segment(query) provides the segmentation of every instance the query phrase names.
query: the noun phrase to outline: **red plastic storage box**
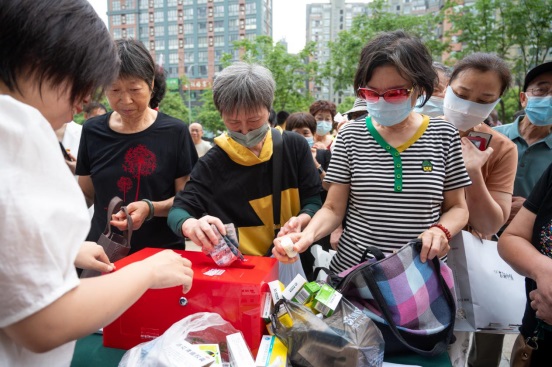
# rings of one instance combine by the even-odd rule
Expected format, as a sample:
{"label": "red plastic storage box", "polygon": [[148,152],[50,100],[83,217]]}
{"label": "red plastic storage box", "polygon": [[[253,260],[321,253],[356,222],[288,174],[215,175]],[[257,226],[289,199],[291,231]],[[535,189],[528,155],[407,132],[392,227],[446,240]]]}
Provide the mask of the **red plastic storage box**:
{"label": "red plastic storage box", "polygon": [[[194,272],[194,278],[191,291],[182,295],[182,286],[165,289],[149,290],[132,306],[117,319],[103,329],[103,342],[106,347],[129,349],[140,343],[148,341],[162,334],[173,324],[185,317],[198,312],[216,312],[242,332],[248,345],[252,351],[257,351],[262,335],[267,332],[261,316],[262,293],[269,292],[268,282],[278,279],[278,261],[272,258],[253,256],[245,256],[245,262],[236,261],[229,267],[218,267],[211,258],[200,252],[175,251],[191,261]],[[146,248],[116,262],[116,269],[120,269],[127,265],[145,259],[163,249]]]}

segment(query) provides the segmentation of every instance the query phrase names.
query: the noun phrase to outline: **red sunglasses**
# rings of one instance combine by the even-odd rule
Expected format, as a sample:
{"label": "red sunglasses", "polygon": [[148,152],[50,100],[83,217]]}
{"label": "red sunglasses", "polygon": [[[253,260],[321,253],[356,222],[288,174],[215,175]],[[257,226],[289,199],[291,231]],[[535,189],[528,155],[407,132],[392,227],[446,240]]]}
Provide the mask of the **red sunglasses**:
{"label": "red sunglasses", "polygon": [[401,103],[408,99],[413,91],[413,87],[409,89],[404,88],[394,89],[389,90],[382,94],[380,94],[373,90],[366,88],[358,88],[357,92],[357,96],[365,100],[370,104],[377,103],[381,96],[388,103],[396,104]]}

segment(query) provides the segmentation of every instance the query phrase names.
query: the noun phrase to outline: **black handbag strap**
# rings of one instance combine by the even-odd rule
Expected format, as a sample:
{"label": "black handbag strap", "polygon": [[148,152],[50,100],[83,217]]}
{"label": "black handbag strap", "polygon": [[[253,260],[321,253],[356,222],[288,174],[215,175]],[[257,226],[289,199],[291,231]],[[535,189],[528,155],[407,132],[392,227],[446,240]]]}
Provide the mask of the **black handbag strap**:
{"label": "black handbag strap", "polygon": [[361,258],[360,263],[363,263],[368,260],[368,255],[372,255],[377,261],[382,260],[386,257],[385,256],[383,252],[378,248],[373,246],[368,246],[365,250]]}
{"label": "black handbag strap", "polygon": [[[283,160],[283,137],[277,129],[271,128],[273,144],[272,165],[272,182],[273,210],[274,232],[274,238],[276,238],[281,225],[280,221],[281,205],[281,183]],[[272,255],[273,244],[271,244],[264,256],[269,257]]]}
{"label": "black handbag strap", "polygon": [[283,141],[282,136],[277,129],[272,128],[273,151],[272,164],[272,180],[273,202],[273,218],[275,227],[275,236],[279,230],[281,223],[280,224],[281,204],[281,183],[283,159]]}
{"label": "black handbag strap", "polygon": [[111,200],[108,206],[107,215],[106,227],[103,233],[106,237],[110,238],[112,234],[112,231],[110,222],[113,214],[121,210],[125,213],[128,225],[126,230],[123,231],[123,236],[127,241],[128,246],[130,246],[133,229],[133,222],[131,217],[128,213],[126,206],[122,206],[123,202],[121,198],[114,196]]}
{"label": "black handbag strap", "polygon": [[[456,313],[455,311],[456,307],[453,296],[442,275],[440,269],[440,262],[438,257],[436,257],[431,260],[437,273],[439,281],[439,285],[443,291],[443,292],[448,304],[454,312],[451,312],[451,318],[449,323],[446,340],[440,341],[430,350],[423,350],[410,345],[403,337],[400,333],[395,322],[394,321],[390,310],[373,276],[371,267],[366,267],[366,270],[371,273],[368,275],[363,270],[362,274],[369,289],[374,298],[380,307],[384,317],[389,326],[391,331],[395,337],[409,349],[423,356],[433,356],[446,351],[448,346],[448,342],[452,337]],[[410,244],[418,250],[418,252],[422,241],[418,239]]]}

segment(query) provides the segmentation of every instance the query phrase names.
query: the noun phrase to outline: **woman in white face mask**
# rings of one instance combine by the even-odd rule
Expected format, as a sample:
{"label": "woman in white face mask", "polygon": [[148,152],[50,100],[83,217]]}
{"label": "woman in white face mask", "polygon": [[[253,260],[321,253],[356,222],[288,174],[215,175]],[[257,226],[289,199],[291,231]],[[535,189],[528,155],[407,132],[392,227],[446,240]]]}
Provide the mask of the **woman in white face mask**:
{"label": "woman in white face mask", "polygon": [[[445,118],[458,129],[462,138],[462,148],[464,161],[473,184],[466,189],[466,198],[470,215],[469,224],[474,231],[484,236],[490,236],[499,231],[509,217],[514,182],[517,163],[517,151],[513,142],[483,123],[500,100],[501,96],[509,85],[511,80],[510,72],[504,61],[494,55],[482,53],[475,53],[461,60],[455,67],[445,94],[444,105]],[[491,138],[487,147],[477,147],[467,137],[472,132],[490,134]]]}
{"label": "woman in white face mask", "polygon": [[[430,54],[420,40],[401,31],[383,33],[370,41],[363,50],[354,83],[359,98],[366,99],[369,116],[364,120],[351,121],[342,127],[335,142],[331,161],[324,181],[330,184],[325,204],[302,233],[294,235],[295,247],[303,252],[314,242],[332,232],[342,221],[345,215],[347,224],[339,241],[336,255],[331,262],[332,270],[339,272],[358,264],[366,246],[376,246],[386,253],[391,253],[405,245],[412,238],[421,237],[423,241],[421,256],[422,261],[447,254],[450,237],[459,232],[468,220],[464,189],[470,182],[461,158],[460,140],[457,131],[443,119],[432,119],[412,111],[418,97],[421,93],[428,99],[432,94],[437,76],[433,68]],[[280,261],[293,261],[285,257],[285,252],[276,244]]]}
{"label": "woman in white face mask", "polygon": [[[514,143],[503,135],[495,131],[483,123],[499,102],[500,98],[511,82],[510,71],[503,60],[491,54],[475,53],[458,62],[453,71],[444,99],[444,114],[446,119],[458,129],[462,138],[462,153],[468,173],[473,183],[465,190],[469,213],[469,229],[483,237],[489,237],[499,231],[509,217],[517,164],[517,150]],[[476,333],[469,361],[475,365],[487,364],[491,360],[499,360],[502,349],[501,340],[487,334]],[[467,137],[472,132],[491,135],[490,143],[477,147]],[[467,336],[458,334],[457,338],[461,340]]]}

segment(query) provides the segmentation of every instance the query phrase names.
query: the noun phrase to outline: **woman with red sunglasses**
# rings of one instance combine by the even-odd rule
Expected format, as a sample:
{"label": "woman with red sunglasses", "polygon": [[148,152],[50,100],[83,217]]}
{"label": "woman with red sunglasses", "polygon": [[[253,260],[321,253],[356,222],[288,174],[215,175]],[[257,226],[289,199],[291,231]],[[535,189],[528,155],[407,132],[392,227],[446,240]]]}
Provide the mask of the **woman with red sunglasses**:
{"label": "woman with red sunglasses", "polygon": [[[391,253],[405,245],[411,238],[423,238],[422,261],[446,254],[450,248],[448,241],[466,225],[468,218],[464,189],[470,181],[463,163],[459,133],[450,124],[441,119],[418,114],[413,109],[419,96],[424,95],[424,103],[432,96],[437,75],[433,69],[431,56],[420,40],[400,31],[380,34],[363,48],[354,84],[358,97],[366,99],[369,116],[364,120],[350,122],[341,129],[335,143],[331,162],[325,179],[330,185],[326,201],[302,233],[291,235],[297,251],[304,251],[314,242],[333,231],[342,221],[345,215],[347,225],[339,242],[337,253],[330,264],[333,271],[341,272],[359,263],[366,246],[378,246],[383,252]],[[291,262],[276,239],[274,252],[280,261]]]}

